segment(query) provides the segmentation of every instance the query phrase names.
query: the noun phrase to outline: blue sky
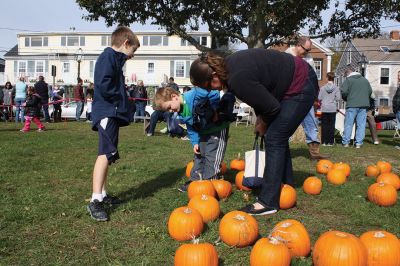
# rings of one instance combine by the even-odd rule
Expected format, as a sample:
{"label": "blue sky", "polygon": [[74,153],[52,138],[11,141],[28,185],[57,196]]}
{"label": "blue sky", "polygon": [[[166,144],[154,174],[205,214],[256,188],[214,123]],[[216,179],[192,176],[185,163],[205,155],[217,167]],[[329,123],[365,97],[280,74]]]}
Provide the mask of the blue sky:
{"label": "blue sky", "polygon": [[[24,31],[69,31],[71,27],[75,27],[76,31],[112,31],[113,28],[107,28],[104,21],[90,22],[83,20],[82,17],[86,12],[80,9],[74,0],[1,0],[0,33],[0,58],[5,53],[4,51],[12,48],[16,43],[16,33]],[[158,30],[158,26],[134,24],[130,26],[134,31],[153,30]],[[400,22],[388,21],[382,22],[383,30],[388,31],[395,29],[394,25],[400,28]]]}

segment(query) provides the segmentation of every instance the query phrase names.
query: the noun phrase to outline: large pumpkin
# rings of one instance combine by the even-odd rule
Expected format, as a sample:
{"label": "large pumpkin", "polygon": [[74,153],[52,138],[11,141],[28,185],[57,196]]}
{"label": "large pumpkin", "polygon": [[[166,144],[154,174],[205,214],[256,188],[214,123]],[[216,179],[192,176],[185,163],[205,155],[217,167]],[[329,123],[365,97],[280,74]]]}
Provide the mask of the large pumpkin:
{"label": "large pumpkin", "polygon": [[373,183],[368,189],[367,194],[369,201],[370,201],[380,206],[388,207],[389,206],[395,205],[397,201],[397,192],[395,188],[391,185],[383,183]]}
{"label": "large pumpkin", "polygon": [[340,185],[345,183],[346,181],[346,175],[344,171],[339,169],[333,169],[329,171],[328,170],[327,177],[327,181],[332,184],[336,185]]}
{"label": "large pumpkin", "polygon": [[242,185],[243,180],[244,176],[244,171],[241,171],[237,173],[235,179],[235,184],[237,188],[237,189],[246,191],[250,191],[251,189]]}
{"label": "large pumpkin", "polygon": [[264,265],[273,266],[290,266],[291,258],[288,248],[284,244],[277,240],[273,238],[270,239],[266,238],[262,238],[257,241],[252,250],[250,256],[250,266],[266,266]]}
{"label": "large pumpkin", "polygon": [[349,164],[341,162],[337,162],[339,163],[334,163],[333,168],[333,169],[337,169],[342,170],[345,172],[346,177],[348,177],[350,175],[351,169],[349,165]]}
{"label": "large pumpkin", "polygon": [[360,237],[361,242],[365,245],[368,254],[367,265],[376,266],[400,266],[400,246],[399,239],[394,235],[388,232],[384,231],[370,231],[362,234]]}
{"label": "large pumpkin", "polygon": [[243,171],[245,168],[245,161],[242,159],[240,159],[240,153],[239,153],[237,158],[233,159],[230,163],[230,166],[231,170]]}
{"label": "large pumpkin", "polygon": [[380,172],[379,168],[375,165],[368,165],[365,172],[365,175],[369,177],[377,177],[380,173]]}
{"label": "large pumpkin", "polygon": [[317,162],[316,169],[317,172],[323,174],[327,174],[329,170],[331,170],[333,168],[333,164],[330,160],[322,159]]}
{"label": "large pumpkin", "polygon": [[312,259],[313,259],[314,266],[337,266],[341,265],[356,266],[367,266],[367,252],[365,247],[361,241],[355,236],[351,234],[343,232],[337,231],[330,231],[326,232],[319,237],[314,246]]}
{"label": "large pumpkin", "polygon": [[188,189],[188,195],[189,199],[196,195],[203,195],[201,194],[209,195],[214,197],[216,196],[216,192],[210,180],[197,180],[199,181],[194,181],[189,184]]}
{"label": "large pumpkin", "polygon": [[280,208],[283,209],[287,209],[291,208],[296,204],[297,196],[296,190],[294,188],[287,184],[285,184],[281,187],[280,200]]}
{"label": "large pumpkin", "polygon": [[218,266],[218,255],[216,250],[214,246],[208,243],[195,243],[193,244],[184,244],[180,246],[177,250],[175,254],[174,261],[174,266]]}
{"label": "large pumpkin", "polygon": [[295,220],[290,219],[279,222],[272,230],[271,235],[275,239],[281,240],[281,238],[288,248],[290,253],[292,257],[306,257],[310,252],[311,244],[309,236],[307,231],[303,224]]}
{"label": "large pumpkin", "polygon": [[194,165],[194,161],[193,160],[191,161],[187,164],[185,174],[187,178],[190,178],[191,174],[191,171]]}
{"label": "large pumpkin", "polygon": [[390,172],[391,173],[383,173],[378,176],[376,182],[379,183],[383,183],[388,184],[394,186],[395,189],[398,190],[400,189],[400,180],[399,176],[394,173]]}
{"label": "large pumpkin", "polygon": [[381,175],[383,173],[387,173],[392,171],[392,167],[390,163],[385,161],[378,161],[376,165],[380,170]]}
{"label": "large pumpkin", "polygon": [[188,240],[193,239],[198,236],[202,232],[204,225],[203,220],[201,214],[197,210],[184,206],[185,207],[180,207],[174,210],[171,214],[168,221],[168,231],[171,237],[179,241],[184,241]]}
{"label": "large pumpkin", "polygon": [[314,176],[310,176],[305,180],[303,184],[303,188],[304,192],[310,195],[319,195],[322,189],[322,181],[318,178]]}
{"label": "large pumpkin", "polygon": [[201,214],[204,223],[208,223],[207,222],[216,220],[219,216],[220,212],[220,207],[218,202],[214,197],[207,195],[202,194],[204,195],[196,195],[192,198],[190,200],[188,204],[189,209],[190,208],[195,209]]}
{"label": "large pumpkin", "polygon": [[244,212],[240,211],[231,211],[225,215],[221,220],[219,226],[219,234],[222,241],[228,245],[234,247],[244,247],[250,245],[254,243],[258,236],[258,224],[254,217]]}
{"label": "large pumpkin", "polygon": [[228,198],[231,194],[232,190],[232,184],[228,181],[221,179],[215,179],[211,181],[217,193],[219,200]]}

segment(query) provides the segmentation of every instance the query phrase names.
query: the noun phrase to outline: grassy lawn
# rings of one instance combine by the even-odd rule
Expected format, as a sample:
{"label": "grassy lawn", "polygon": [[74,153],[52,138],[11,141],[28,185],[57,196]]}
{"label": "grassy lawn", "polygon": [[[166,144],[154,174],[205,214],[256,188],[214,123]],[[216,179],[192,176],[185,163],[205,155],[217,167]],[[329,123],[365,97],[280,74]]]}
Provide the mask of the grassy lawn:
{"label": "grassy lawn", "polygon": [[[184,181],[184,167],[192,157],[190,142],[159,134],[153,137],[146,137],[143,133],[143,124],[136,124],[120,129],[120,154],[122,159],[109,170],[109,192],[122,198],[127,202],[110,211],[111,221],[104,223],[94,222],[86,212],[86,206],[91,195],[91,175],[97,152],[97,134],[85,123],[68,122],[48,125],[48,131],[43,133],[34,132],[23,133],[12,123],[0,123],[0,265],[172,265],[174,254],[180,243],[169,237],[166,224],[172,209],[188,204],[187,195],[180,193],[175,188]],[[400,236],[400,202],[389,208],[379,207],[365,200],[367,187],[375,181],[364,176],[366,166],[382,159],[391,162],[396,173],[400,174],[399,151],[393,148],[393,131],[380,131],[382,145],[372,145],[367,135],[365,145],[360,149],[336,147],[322,147],[322,152],[330,154],[333,161],[348,162],[353,169],[348,182],[341,186],[329,185],[323,177],[323,192],[318,196],[306,195],[301,188],[304,178],[315,174],[315,162],[310,161],[307,156],[308,151],[305,144],[291,144],[294,172],[298,197],[296,208],[280,211],[272,217],[257,217],[261,236],[266,236],[277,222],[288,218],[300,220],[307,228],[313,244],[323,232],[332,229],[344,231],[358,235],[368,230],[383,229]],[[231,248],[218,241],[218,221],[208,224],[201,236],[201,241],[216,243],[221,265],[248,265],[251,248]],[[236,155],[250,149],[253,141],[252,127],[236,127],[232,124],[225,162],[229,163]],[[234,189],[232,196],[220,204],[223,214],[246,205],[242,192]],[[311,258],[293,261],[292,265],[311,265]],[[226,179],[233,180],[236,173],[228,171]],[[161,129],[163,125],[158,125],[157,130]],[[249,198],[254,201],[254,194]]]}

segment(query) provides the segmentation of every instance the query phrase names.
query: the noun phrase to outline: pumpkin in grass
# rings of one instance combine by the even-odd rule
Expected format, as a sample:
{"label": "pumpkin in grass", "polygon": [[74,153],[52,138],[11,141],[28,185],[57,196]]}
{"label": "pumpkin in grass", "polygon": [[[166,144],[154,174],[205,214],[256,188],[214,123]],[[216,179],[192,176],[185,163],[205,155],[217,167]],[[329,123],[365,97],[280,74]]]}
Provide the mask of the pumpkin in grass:
{"label": "pumpkin in grass", "polygon": [[328,170],[327,177],[327,181],[332,184],[336,185],[340,185],[345,183],[346,181],[346,175],[344,171],[339,169],[333,169],[329,171]]}
{"label": "pumpkin in grass", "polygon": [[185,207],[180,207],[174,210],[171,214],[168,221],[168,231],[171,237],[179,241],[184,241],[188,240],[193,239],[198,236],[202,232],[204,225],[203,220],[201,214],[197,210],[184,206]]}
{"label": "pumpkin in grass", "polygon": [[214,188],[216,191],[219,199],[225,199],[229,197],[231,195],[232,191],[232,184],[228,181],[221,179],[215,179],[211,180],[212,185],[213,183]]}
{"label": "pumpkin in grass", "polygon": [[216,195],[216,192],[210,180],[198,180],[190,183],[188,187],[188,195],[189,199],[193,198],[196,195],[203,195],[201,194],[209,195],[213,197],[217,196]]}
{"label": "pumpkin in grass", "polygon": [[227,171],[227,167],[225,162],[222,162],[220,166],[220,174],[224,175],[224,173],[225,175]]}
{"label": "pumpkin in grass", "polygon": [[281,242],[274,238],[260,238],[256,243],[252,249],[250,256],[250,266],[266,266],[264,265],[273,266],[290,266],[291,258],[288,248]]}
{"label": "pumpkin in grass", "polygon": [[333,168],[333,164],[330,160],[322,159],[317,162],[316,169],[317,172],[323,174],[327,174],[329,170],[331,170]]}
{"label": "pumpkin in grass", "polygon": [[377,177],[380,173],[380,172],[379,168],[375,165],[368,165],[365,172],[365,175],[369,177]]}
{"label": "pumpkin in grass", "polygon": [[387,173],[392,171],[392,167],[390,163],[385,161],[378,161],[377,164],[376,164],[379,169],[381,174],[383,173]]}
{"label": "pumpkin in grass", "polygon": [[193,160],[191,161],[187,164],[185,174],[187,178],[190,178],[191,174],[191,171],[194,165],[194,161]]}
{"label": "pumpkin in grass", "polygon": [[395,189],[398,190],[400,189],[400,180],[399,176],[394,173],[390,172],[391,173],[383,173],[378,176],[376,182],[379,183],[383,183],[388,184],[394,186]]}
{"label": "pumpkin in grass", "polygon": [[341,162],[337,162],[339,163],[334,163],[333,165],[333,169],[337,169],[342,170],[345,172],[346,177],[348,177],[350,175],[351,169],[349,165],[349,164]]}
{"label": "pumpkin in grass", "polygon": [[231,211],[223,216],[220,222],[219,227],[219,234],[222,241],[228,245],[234,247],[244,247],[250,245],[254,243],[258,236],[258,224],[255,218],[248,214],[244,212],[240,211]]}
{"label": "pumpkin in grass", "polygon": [[310,176],[305,180],[303,184],[303,188],[304,192],[310,195],[319,195],[322,189],[322,181],[318,178],[314,176]]}
{"label": "pumpkin in grass", "polygon": [[369,187],[367,192],[368,200],[380,206],[388,207],[389,206],[395,205],[397,201],[397,192],[395,188],[391,185],[383,183],[374,183]]}
{"label": "pumpkin in grass", "polygon": [[208,243],[199,243],[197,242],[189,244],[184,244],[180,246],[177,250],[175,254],[174,261],[174,266],[218,266],[218,254],[215,248],[212,244]]}
{"label": "pumpkin in grass", "polygon": [[196,195],[192,198],[190,200],[188,204],[188,207],[192,209],[196,209],[201,215],[204,223],[208,223],[207,222],[216,220],[219,216],[220,212],[220,207],[218,202],[214,197],[207,195],[202,194],[204,195]]}
{"label": "pumpkin in grass", "polygon": [[250,191],[251,189],[242,185],[243,180],[244,176],[244,171],[241,171],[237,173],[235,179],[235,184],[236,186],[239,190]]}
{"label": "pumpkin in grass", "polygon": [[337,265],[366,266],[367,264],[367,251],[363,243],[355,236],[351,234],[343,232],[337,231],[330,231],[324,233],[319,237],[314,246],[312,259],[315,266],[339,266]]}
{"label": "pumpkin in grass", "polygon": [[388,232],[384,231],[370,231],[363,233],[360,237],[361,242],[363,243],[367,250],[368,256],[367,261],[367,265],[380,266],[400,266],[400,254],[399,250],[400,248],[399,239],[394,235]]}
{"label": "pumpkin in grass", "polygon": [[291,219],[287,219],[278,223],[272,230],[270,236],[279,240],[283,242],[287,246],[292,257],[305,257],[309,255],[311,247],[311,242],[307,231],[303,224],[296,220]]}
{"label": "pumpkin in grass", "polygon": [[281,187],[280,200],[280,208],[283,209],[287,209],[291,208],[296,204],[297,196],[296,190],[291,186],[287,184],[285,184]]}
{"label": "pumpkin in grass", "polygon": [[240,159],[240,153],[238,153],[238,157],[234,159],[230,162],[230,169],[232,170],[243,171],[245,168],[245,161],[242,159]]}

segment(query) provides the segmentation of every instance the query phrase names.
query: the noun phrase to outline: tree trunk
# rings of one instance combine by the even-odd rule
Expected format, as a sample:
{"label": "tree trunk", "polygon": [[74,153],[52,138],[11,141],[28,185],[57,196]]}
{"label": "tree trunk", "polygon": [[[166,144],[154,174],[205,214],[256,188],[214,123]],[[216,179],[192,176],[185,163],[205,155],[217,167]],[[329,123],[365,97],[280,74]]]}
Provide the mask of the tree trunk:
{"label": "tree trunk", "polygon": [[248,43],[247,41],[248,48],[264,48],[265,46],[266,32],[266,26],[265,17],[262,11],[266,9],[264,1],[258,1],[257,8],[255,9],[256,11],[254,15],[249,21],[249,28]]}

